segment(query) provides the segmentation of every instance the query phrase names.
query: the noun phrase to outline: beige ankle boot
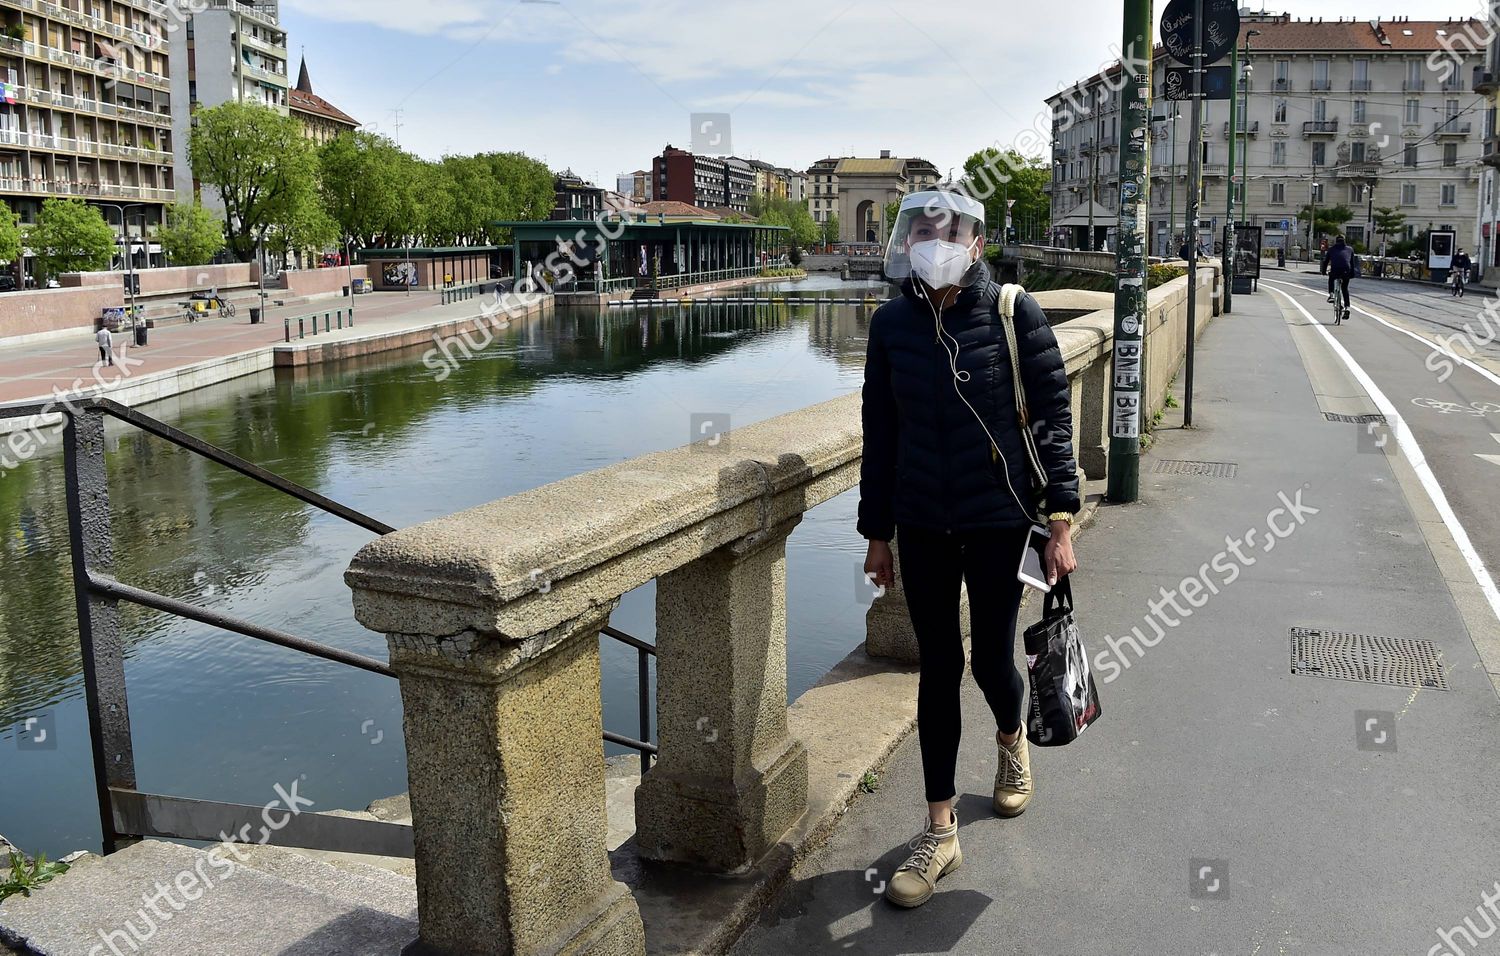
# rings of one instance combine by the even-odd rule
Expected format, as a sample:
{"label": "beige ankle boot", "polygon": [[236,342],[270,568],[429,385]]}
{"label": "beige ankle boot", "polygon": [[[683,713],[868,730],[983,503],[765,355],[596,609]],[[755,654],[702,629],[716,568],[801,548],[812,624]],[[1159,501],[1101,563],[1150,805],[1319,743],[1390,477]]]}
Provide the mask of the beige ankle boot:
{"label": "beige ankle boot", "polygon": [[996,813],[1003,817],[1016,817],[1026,809],[1034,794],[1034,787],[1026,735],[1023,727],[1015,743],[1008,746],[1000,742],[997,734],[999,769],[996,775],[993,804]]}
{"label": "beige ankle boot", "polygon": [[885,895],[890,902],[903,907],[916,907],[926,902],[933,894],[937,880],[962,865],[962,855],[957,836],[957,819],[955,813],[947,827],[938,827],[929,820],[926,829],[919,838],[913,853],[902,865],[889,882]]}

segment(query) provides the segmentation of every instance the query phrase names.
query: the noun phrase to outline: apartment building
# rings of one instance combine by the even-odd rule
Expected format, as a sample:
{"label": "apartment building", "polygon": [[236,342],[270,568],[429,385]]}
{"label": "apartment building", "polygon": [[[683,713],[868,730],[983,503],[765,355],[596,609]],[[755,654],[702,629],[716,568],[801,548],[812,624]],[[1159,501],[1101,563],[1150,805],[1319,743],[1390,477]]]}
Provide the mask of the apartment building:
{"label": "apartment building", "polygon": [[886,223],[886,205],[909,193],[936,185],[941,178],[938,169],[926,159],[891,157],[891,150],[882,150],[878,158],[830,157],[816,162],[807,170],[805,187],[810,211],[816,222],[827,222],[830,216],[837,216],[841,242],[884,242],[890,223]]}
{"label": "apartment building", "polygon": [[[1373,208],[1391,207],[1407,215],[1406,234],[1429,228],[1457,229],[1462,244],[1479,233],[1480,168],[1488,104],[1472,84],[1486,54],[1467,38],[1489,35],[1478,20],[1298,20],[1287,15],[1241,14],[1241,74],[1235,101],[1206,101],[1203,106],[1203,189],[1199,228],[1205,240],[1222,233],[1230,187],[1236,188],[1235,219],[1263,227],[1263,245],[1299,253],[1308,243],[1307,224],[1296,217],[1308,203],[1351,210],[1343,231],[1355,244],[1380,243],[1373,227]],[[1053,124],[1052,222],[1075,225],[1092,198],[1099,225],[1111,231],[1118,206],[1120,108],[1116,68],[1079,82],[1047,100]],[[1150,232],[1153,253],[1174,250],[1185,233],[1192,104],[1163,97],[1168,58],[1158,49],[1153,66]],[[1236,168],[1228,168],[1230,108],[1238,112]],[[1056,241],[1081,240],[1084,230],[1055,235]],[[1247,180],[1232,184],[1243,169]]]}
{"label": "apartment building", "polygon": [[1497,129],[1497,109],[1500,105],[1500,31],[1495,31],[1486,49],[1483,65],[1475,70],[1473,81],[1475,92],[1486,98],[1483,120],[1483,138],[1479,168],[1479,193],[1477,198],[1478,236],[1474,246],[1476,253],[1473,258],[1479,276],[1492,280],[1500,263],[1500,197],[1500,133]]}
{"label": "apartment building", "polygon": [[[200,107],[214,107],[233,100],[267,106],[285,115],[289,114],[289,94],[287,37],[279,22],[279,0],[190,0],[176,0],[174,11],[182,27],[171,32],[170,50],[173,103],[172,117],[178,170],[177,185],[178,202],[191,202],[201,191],[191,174],[188,150],[192,112]],[[206,206],[222,211],[222,203],[210,191],[199,196]]]}
{"label": "apartment building", "polygon": [[748,213],[749,198],[755,189],[755,171],[747,161],[732,157],[720,157],[695,154],[669,145],[652,161],[651,196],[654,200],[681,202],[704,208],[724,208],[737,213]]}
{"label": "apartment building", "polygon": [[[80,198],[97,207],[118,232],[127,219],[132,237],[161,222],[164,204],[174,198],[174,140],[167,51],[168,18],[159,5],[141,0],[0,0],[0,198],[27,223],[32,223],[47,197]],[[138,267],[161,261],[159,248],[136,245],[132,250]]]}

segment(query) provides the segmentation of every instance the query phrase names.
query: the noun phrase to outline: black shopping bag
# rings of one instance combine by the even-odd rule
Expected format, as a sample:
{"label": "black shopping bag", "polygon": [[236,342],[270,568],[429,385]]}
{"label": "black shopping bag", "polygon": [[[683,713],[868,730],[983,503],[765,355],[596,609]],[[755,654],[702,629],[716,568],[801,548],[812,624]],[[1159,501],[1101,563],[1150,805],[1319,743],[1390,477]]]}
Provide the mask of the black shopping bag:
{"label": "black shopping bag", "polygon": [[1043,618],[1023,632],[1030,686],[1030,707],[1027,723],[1028,741],[1039,746],[1061,746],[1072,742],[1101,715],[1102,710],[1088,660],[1075,619],[1069,577],[1064,576],[1046,595]]}

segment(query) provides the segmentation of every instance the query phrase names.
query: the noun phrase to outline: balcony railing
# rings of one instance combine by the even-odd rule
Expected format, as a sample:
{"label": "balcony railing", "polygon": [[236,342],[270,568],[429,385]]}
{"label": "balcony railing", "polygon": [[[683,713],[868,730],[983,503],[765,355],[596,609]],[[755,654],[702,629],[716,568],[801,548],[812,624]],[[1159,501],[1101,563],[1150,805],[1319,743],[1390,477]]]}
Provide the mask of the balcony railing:
{"label": "balcony railing", "polygon": [[13,86],[9,88],[17,98],[39,106],[62,107],[98,115],[114,117],[170,128],[172,121],[170,114],[157,113],[111,103],[31,87]]}
{"label": "balcony railing", "polygon": [[[1242,137],[1247,135],[1252,136],[1258,135],[1260,125],[1258,121],[1252,121],[1247,124],[1240,124],[1236,131],[1236,135]],[[1223,125],[1223,136],[1228,139],[1230,124],[1227,120]]]}
{"label": "balcony railing", "polygon": [[51,180],[39,178],[0,178],[0,192],[22,193],[47,196],[56,195],[89,198],[132,198],[150,201],[170,202],[176,198],[174,190],[154,187],[98,182]]}
{"label": "balcony railing", "polygon": [[104,33],[129,42],[144,49],[155,50],[163,48],[165,42],[157,33],[147,30],[128,27],[45,0],[9,0],[15,5],[38,13],[47,18],[64,22],[100,33]]}
{"label": "balcony railing", "polygon": [[18,146],[33,149],[75,153],[108,158],[118,158],[153,164],[168,164],[172,162],[172,154],[168,151],[147,147],[141,147],[82,138],[76,138],[18,130],[0,129],[0,144]]}
{"label": "balcony railing", "polygon": [[1316,135],[1332,135],[1338,133],[1339,119],[1310,120],[1303,123],[1303,136]]}
{"label": "balcony railing", "polygon": [[94,74],[163,90],[170,89],[170,82],[167,77],[135,70],[104,58],[93,59],[85,55],[7,36],[0,35],[0,51],[9,51],[32,59],[43,60],[76,69],[89,71]]}
{"label": "balcony railing", "polygon": [[1350,88],[1351,92],[1367,92],[1372,90],[1372,80],[1367,79],[1355,79],[1351,81]]}
{"label": "balcony railing", "polygon": [[257,79],[267,80],[280,87],[288,86],[288,78],[285,73],[280,73],[242,62],[242,70],[245,76]]}
{"label": "balcony railing", "polygon": [[1329,91],[1333,88],[1330,78],[1323,78],[1314,78],[1311,82],[1310,89],[1314,91]]}
{"label": "balcony railing", "polygon": [[1277,92],[1288,92],[1292,90],[1293,86],[1289,78],[1276,78],[1273,82],[1273,90]]}
{"label": "balcony railing", "polygon": [[1500,88],[1500,83],[1497,79],[1496,74],[1484,70],[1480,67],[1475,67],[1472,81],[1473,91],[1483,95],[1490,95]]}
{"label": "balcony railing", "polygon": [[1460,122],[1456,119],[1438,120],[1434,125],[1434,132],[1436,136],[1466,136],[1472,131],[1472,124],[1468,122]]}
{"label": "balcony railing", "polygon": [[1403,84],[1403,90],[1408,91],[1421,91],[1425,89],[1425,78],[1421,77],[1407,77]]}
{"label": "balcony railing", "polygon": [[207,9],[221,9],[228,10],[252,17],[264,24],[276,28],[280,28],[275,7],[256,4],[239,2],[239,0],[200,0],[201,6]]}

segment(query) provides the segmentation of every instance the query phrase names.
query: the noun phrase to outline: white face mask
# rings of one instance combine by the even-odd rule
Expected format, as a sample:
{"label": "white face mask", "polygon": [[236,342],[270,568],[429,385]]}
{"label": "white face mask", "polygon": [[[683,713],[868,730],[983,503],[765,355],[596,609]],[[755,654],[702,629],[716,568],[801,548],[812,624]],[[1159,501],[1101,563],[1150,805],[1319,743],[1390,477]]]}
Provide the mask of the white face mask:
{"label": "white face mask", "polygon": [[971,257],[972,243],[967,246],[942,240],[927,240],[910,246],[909,255],[913,273],[935,290],[957,285],[961,282],[973,262]]}

